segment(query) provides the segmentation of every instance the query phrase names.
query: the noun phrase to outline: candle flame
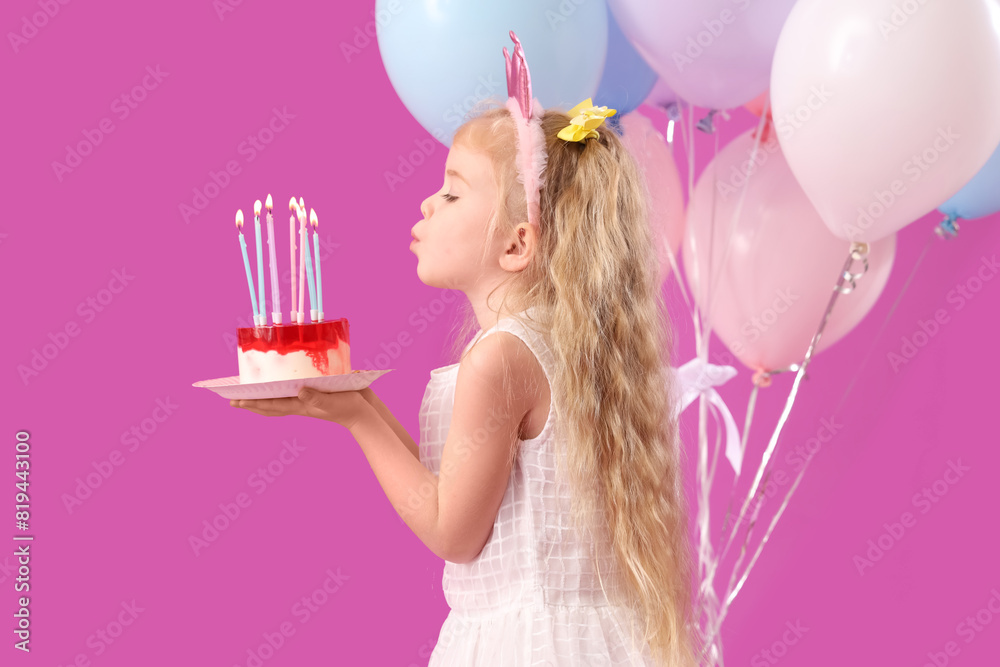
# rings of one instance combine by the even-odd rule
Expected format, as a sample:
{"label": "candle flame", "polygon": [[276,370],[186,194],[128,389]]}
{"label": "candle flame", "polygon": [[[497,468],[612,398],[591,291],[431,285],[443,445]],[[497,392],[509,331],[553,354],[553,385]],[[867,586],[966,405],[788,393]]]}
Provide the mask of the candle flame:
{"label": "candle flame", "polygon": [[291,211],[295,210],[298,206],[298,204],[295,198],[296,197],[291,197],[289,204],[289,210]]}
{"label": "candle flame", "polygon": [[272,198],[270,193],[269,192],[266,199],[265,206],[270,214],[271,210],[272,212],[273,207],[273,203]]}
{"label": "candle flame", "polygon": [[259,216],[261,209],[261,202],[259,199],[255,201],[254,206],[254,212],[255,216]]}
{"label": "candle flame", "polygon": [[243,213],[241,209],[239,209],[236,214],[236,226],[241,230],[243,225],[244,221]]}
{"label": "candle flame", "polygon": [[315,229],[318,227],[318,218],[314,209],[310,209],[310,213],[309,220],[311,226]]}
{"label": "candle flame", "polygon": [[304,200],[300,195],[298,202],[298,206],[304,213],[305,209],[304,204]]}

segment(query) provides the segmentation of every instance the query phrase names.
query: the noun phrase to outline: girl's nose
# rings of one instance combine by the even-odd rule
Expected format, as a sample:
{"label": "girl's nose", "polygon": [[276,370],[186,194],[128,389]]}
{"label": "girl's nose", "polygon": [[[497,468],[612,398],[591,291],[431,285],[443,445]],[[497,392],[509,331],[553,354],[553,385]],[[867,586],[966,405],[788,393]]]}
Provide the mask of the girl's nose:
{"label": "girl's nose", "polygon": [[429,197],[421,202],[420,209],[422,215],[425,220],[430,216],[430,202],[431,198]]}

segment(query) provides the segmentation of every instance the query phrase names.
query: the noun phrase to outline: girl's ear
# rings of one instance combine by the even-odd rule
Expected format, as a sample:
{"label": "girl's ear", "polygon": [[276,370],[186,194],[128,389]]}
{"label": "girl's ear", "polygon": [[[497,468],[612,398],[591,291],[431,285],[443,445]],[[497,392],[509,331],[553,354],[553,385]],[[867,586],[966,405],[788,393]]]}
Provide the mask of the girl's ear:
{"label": "girl's ear", "polygon": [[518,272],[524,269],[530,264],[538,242],[538,235],[536,227],[527,222],[522,222],[515,228],[513,233],[509,236],[504,253],[500,258],[501,268],[513,272]]}

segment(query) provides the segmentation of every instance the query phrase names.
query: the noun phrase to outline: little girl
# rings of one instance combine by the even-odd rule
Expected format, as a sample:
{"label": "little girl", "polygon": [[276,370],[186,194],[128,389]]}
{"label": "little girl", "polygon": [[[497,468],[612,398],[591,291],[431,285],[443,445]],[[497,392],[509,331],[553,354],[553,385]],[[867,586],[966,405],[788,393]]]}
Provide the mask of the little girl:
{"label": "little girl", "polygon": [[457,130],[447,158],[443,187],[420,205],[423,218],[411,228],[418,276],[427,285],[463,291],[467,299],[467,320],[457,346],[479,327],[456,363],[431,371],[419,414],[419,447],[372,391],[326,393],[304,390],[298,398],[232,402],[263,414],[302,414],[336,421],[352,431],[395,510],[426,545],[446,561],[442,585],[450,609],[430,659],[430,666],[694,665],[699,647],[691,601],[692,569],[675,402],[678,390],[669,366],[672,338],[657,276],[656,254],[647,218],[647,193],[641,173],[614,130],[551,108],[538,114],[534,124],[544,142],[544,186],[526,181],[524,119],[532,114],[491,100]]}

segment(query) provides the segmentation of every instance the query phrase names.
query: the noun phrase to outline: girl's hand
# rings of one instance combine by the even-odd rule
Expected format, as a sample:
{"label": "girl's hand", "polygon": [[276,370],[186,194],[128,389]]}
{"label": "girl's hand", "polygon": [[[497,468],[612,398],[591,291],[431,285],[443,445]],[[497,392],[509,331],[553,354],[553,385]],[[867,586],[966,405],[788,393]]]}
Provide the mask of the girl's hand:
{"label": "girl's hand", "polygon": [[244,408],[261,415],[272,416],[303,415],[336,422],[352,430],[372,407],[360,391],[322,392],[304,386],[296,397],[290,397],[271,399],[243,399],[230,401],[231,407]]}

